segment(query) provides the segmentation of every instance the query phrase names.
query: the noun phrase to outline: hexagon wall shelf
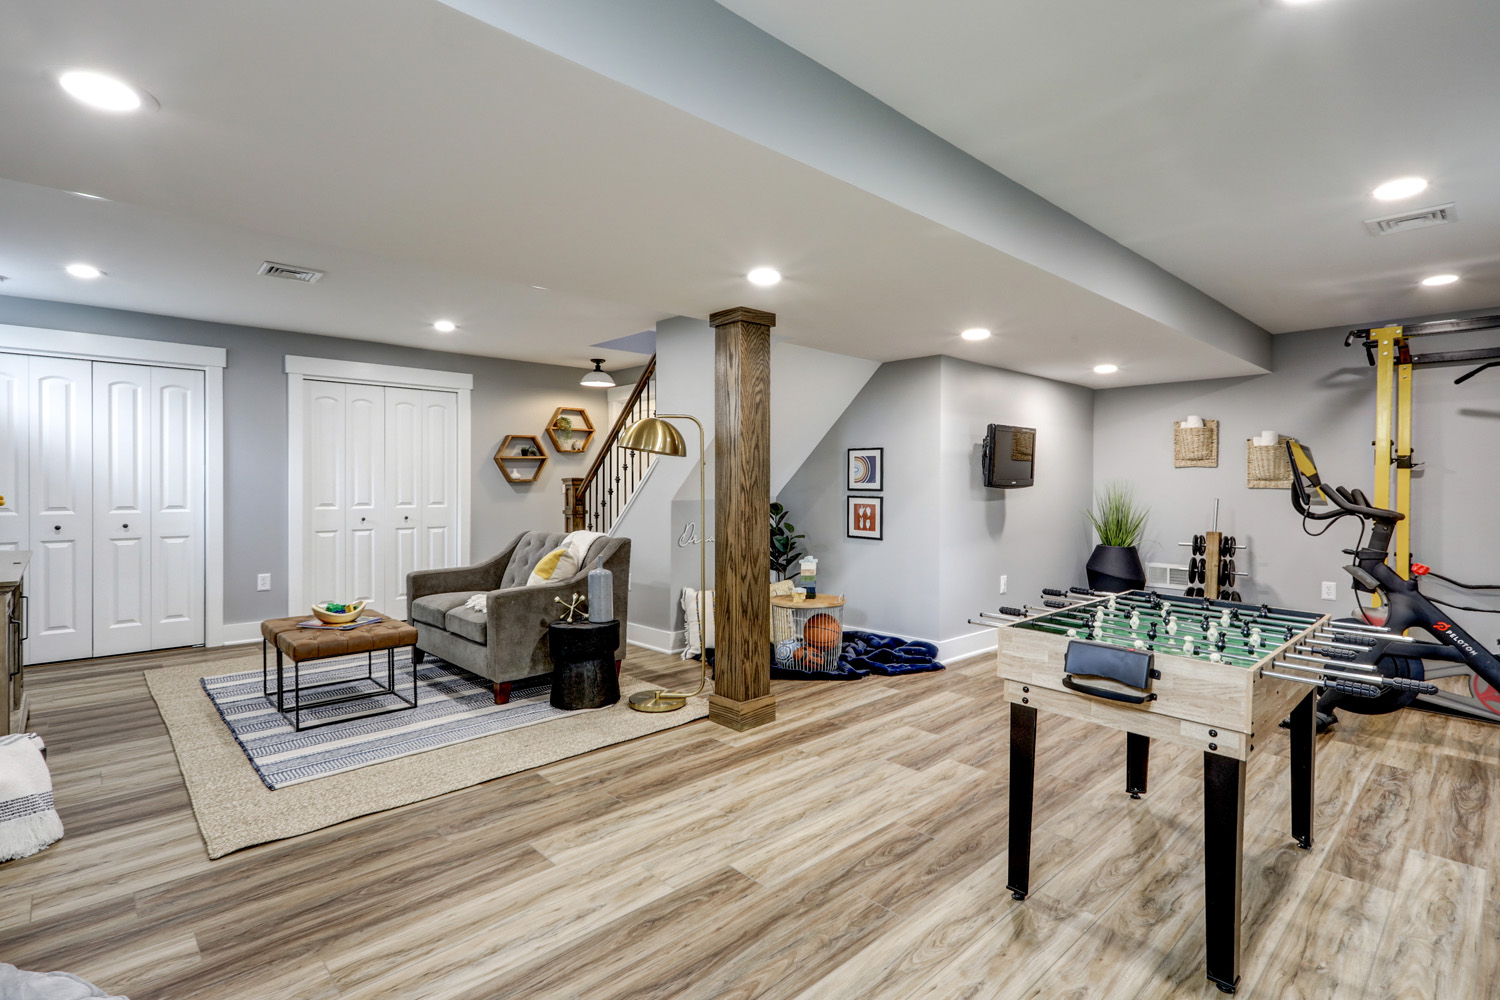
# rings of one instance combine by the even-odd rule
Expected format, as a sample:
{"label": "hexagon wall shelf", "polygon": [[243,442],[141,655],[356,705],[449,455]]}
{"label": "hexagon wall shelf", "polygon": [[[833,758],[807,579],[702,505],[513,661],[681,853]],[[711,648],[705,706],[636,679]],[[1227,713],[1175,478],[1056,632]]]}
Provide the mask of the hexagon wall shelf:
{"label": "hexagon wall shelf", "polygon": [[[537,481],[548,459],[541,441],[537,436],[512,434],[505,437],[494,456],[494,461],[506,479],[512,483],[531,483]],[[526,446],[537,452],[535,456],[518,454]]]}
{"label": "hexagon wall shelf", "polygon": [[[559,407],[554,413],[547,427],[546,432],[558,454],[581,454],[587,450],[595,433],[595,429],[586,411],[582,408],[566,407]],[[562,437],[565,429],[559,426],[559,421],[566,417],[572,424],[567,430],[567,437]]]}

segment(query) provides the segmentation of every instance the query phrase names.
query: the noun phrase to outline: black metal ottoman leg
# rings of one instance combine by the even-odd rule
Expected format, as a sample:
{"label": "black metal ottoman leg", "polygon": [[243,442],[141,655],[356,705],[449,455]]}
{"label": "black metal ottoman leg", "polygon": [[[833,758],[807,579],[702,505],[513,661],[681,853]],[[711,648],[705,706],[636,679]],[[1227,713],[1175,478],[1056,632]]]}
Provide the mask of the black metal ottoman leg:
{"label": "black metal ottoman leg", "polygon": [[1133,799],[1139,799],[1147,790],[1147,781],[1150,746],[1150,737],[1127,732],[1127,791]]}
{"label": "black metal ottoman leg", "polygon": [[1291,713],[1291,801],[1292,833],[1300,847],[1310,850],[1313,844],[1313,826],[1315,771],[1316,693],[1310,692]]}
{"label": "black metal ottoman leg", "polygon": [[1011,703],[1010,708],[1011,747],[1010,752],[1009,818],[1009,875],[1007,885],[1015,899],[1024,900],[1029,890],[1029,868],[1032,830],[1037,712],[1035,708]]}
{"label": "black metal ottoman leg", "polygon": [[285,713],[284,694],[284,667],[283,652],[278,644],[276,655],[277,685],[277,706],[278,712]]}
{"label": "black metal ottoman leg", "polygon": [[1240,976],[1241,900],[1245,782],[1245,761],[1206,751],[1204,757],[1204,806],[1205,904],[1207,976],[1224,993],[1234,993]]}

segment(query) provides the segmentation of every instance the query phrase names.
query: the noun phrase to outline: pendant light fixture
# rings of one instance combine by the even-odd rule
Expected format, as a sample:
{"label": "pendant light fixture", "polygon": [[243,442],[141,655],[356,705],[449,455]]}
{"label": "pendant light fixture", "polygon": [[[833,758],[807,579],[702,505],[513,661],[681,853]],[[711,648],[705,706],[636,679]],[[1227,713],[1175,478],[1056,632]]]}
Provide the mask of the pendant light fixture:
{"label": "pendant light fixture", "polygon": [[589,359],[595,367],[592,371],[586,372],[581,380],[580,384],[587,387],[608,388],[613,387],[617,384],[610,375],[601,369],[605,359]]}

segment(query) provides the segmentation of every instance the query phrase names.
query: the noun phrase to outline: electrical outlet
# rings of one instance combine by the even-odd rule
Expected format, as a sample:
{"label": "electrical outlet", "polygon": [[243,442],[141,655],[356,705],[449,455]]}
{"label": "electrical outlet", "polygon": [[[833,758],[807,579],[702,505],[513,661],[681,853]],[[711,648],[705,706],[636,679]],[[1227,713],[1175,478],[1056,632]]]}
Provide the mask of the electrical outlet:
{"label": "electrical outlet", "polygon": [[1321,599],[1328,601],[1337,601],[1337,584],[1333,581],[1323,581],[1321,585]]}
{"label": "electrical outlet", "polygon": [[1008,590],[1008,575],[1002,574],[1000,577],[1000,583],[999,592],[1004,595]]}
{"label": "electrical outlet", "polygon": [[269,591],[271,588],[271,575],[267,573],[257,575],[257,591]]}

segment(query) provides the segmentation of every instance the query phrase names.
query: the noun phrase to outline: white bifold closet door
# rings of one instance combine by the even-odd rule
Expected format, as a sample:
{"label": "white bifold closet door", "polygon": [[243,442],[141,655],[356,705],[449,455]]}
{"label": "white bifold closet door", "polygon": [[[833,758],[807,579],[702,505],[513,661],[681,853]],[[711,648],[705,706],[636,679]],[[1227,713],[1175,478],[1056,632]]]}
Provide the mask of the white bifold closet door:
{"label": "white bifold closet door", "polygon": [[203,643],[203,587],[204,472],[203,461],[203,372],[96,362],[93,373],[93,481],[94,485],[93,574],[93,655],[100,656]]}
{"label": "white bifold closet door", "polygon": [[204,375],[199,371],[0,353],[0,550],[29,549],[33,554],[28,576],[26,662],[34,663],[199,644],[204,641]]}
{"label": "white bifold closet door", "polygon": [[406,616],[406,574],[411,570],[452,566],[456,563],[457,433],[457,393],[310,380],[304,380],[303,432],[304,510],[303,593],[308,602],[367,600],[375,610],[397,618]]}

